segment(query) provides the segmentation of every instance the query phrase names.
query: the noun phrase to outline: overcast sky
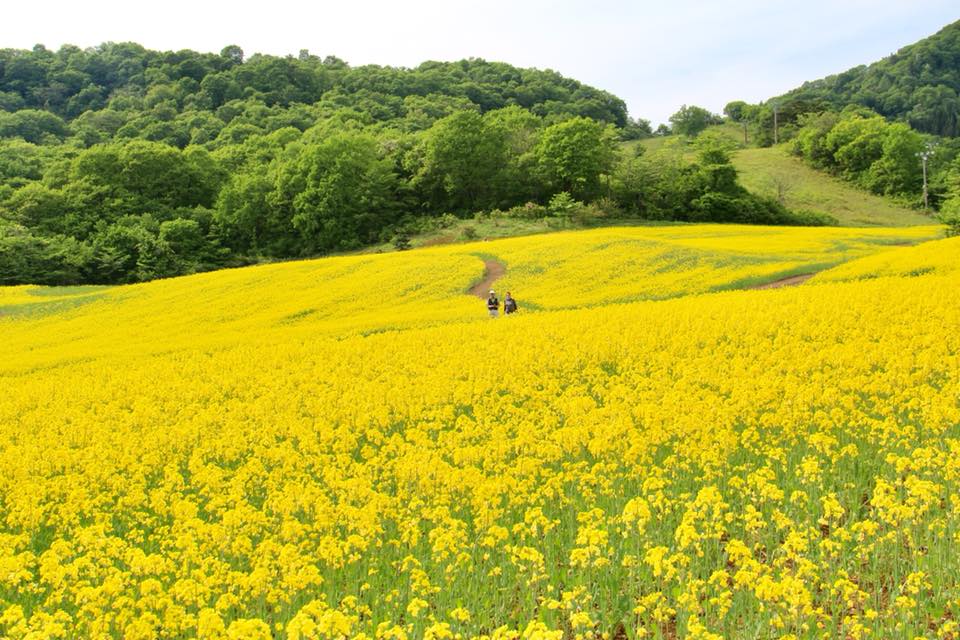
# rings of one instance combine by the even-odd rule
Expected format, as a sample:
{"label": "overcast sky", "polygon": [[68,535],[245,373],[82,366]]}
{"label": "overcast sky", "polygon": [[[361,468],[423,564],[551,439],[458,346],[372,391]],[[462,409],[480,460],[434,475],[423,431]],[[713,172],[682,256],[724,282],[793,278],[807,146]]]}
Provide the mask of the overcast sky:
{"label": "overcast sky", "polygon": [[719,112],[728,101],[739,99],[755,102],[783,92],[807,81],[880,59],[960,18],[959,0],[771,0],[651,1],[441,0],[340,0],[336,2],[280,0],[172,0],[144,3],[133,0],[56,0],[4,3],[0,25],[0,47],[29,48],[40,42],[53,50],[66,42],[84,47],[108,41],[135,41],[155,50],[191,49],[218,53],[226,44],[238,44],[246,53],[295,54],[303,48],[319,56],[333,54],[355,65],[371,63],[413,67],[425,60],[453,60],[476,56],[526,67],[549,68],[625,98],[631,114],[662,123],[683,104],[697,104]]}

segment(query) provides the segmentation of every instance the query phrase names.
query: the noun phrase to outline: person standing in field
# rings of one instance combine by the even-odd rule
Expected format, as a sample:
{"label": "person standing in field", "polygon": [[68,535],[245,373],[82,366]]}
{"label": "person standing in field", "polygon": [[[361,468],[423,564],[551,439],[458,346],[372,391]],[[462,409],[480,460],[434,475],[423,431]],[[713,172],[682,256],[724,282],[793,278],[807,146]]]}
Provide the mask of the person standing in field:
{"label": "person standing in field", "polygon": [[519,309],[516,302],[509,291],[507,291],[505,296],[504,303],[504,314],[507,315],[514,313]]}
{"label": "person standing in field", "polygon": [[489,314],[491,318],[497,318],[499,314],[499,300],[496,295],[495,291],[491,289],[489,292],[489,296],[487,300],[487,307]]}

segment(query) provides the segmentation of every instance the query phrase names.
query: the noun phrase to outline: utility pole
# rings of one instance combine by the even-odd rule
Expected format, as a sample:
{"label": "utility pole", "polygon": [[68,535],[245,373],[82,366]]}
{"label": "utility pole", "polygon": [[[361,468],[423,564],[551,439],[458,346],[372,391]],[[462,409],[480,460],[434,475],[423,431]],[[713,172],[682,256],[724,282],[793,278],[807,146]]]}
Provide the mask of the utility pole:
{"label": "utility pole", "polygon": [[778,144],[778,105],[774,104],[774,145]]}
{"label": "utility pole", "polygon": [[921,159],[923,175],[923,192],[924,210],[929,211],[928,187],[927,168],[928,160],[935,154],[935,145],[928,142],[925,150],[914,154]]}

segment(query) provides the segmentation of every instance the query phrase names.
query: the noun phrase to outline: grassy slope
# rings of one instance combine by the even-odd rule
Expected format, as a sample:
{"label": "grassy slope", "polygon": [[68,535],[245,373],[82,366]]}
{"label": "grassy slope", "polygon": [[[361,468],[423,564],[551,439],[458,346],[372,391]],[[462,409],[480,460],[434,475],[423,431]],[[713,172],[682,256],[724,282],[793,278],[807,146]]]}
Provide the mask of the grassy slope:
{"label": "grassy slope", "polygon": [[741,150],[734,154],[733,161],[739,172],[741,183],[752,192],[775,196],[777,192],[776,182],[781,181],[788,186],[785,196],[785,203],[789,208],[820,211],[834,215],[844,226],[902,226],[931,224],[931,219],[919,212],[901,206],[890,200],[865,192],[827,174],[808,167],[798,158],[791,156],[783,148],[753,148]]}
{"label": "grassy slope", "polygon": [[[905,226],[930,224],[935,222],[921,213],[900,205],[893,200],[873,195],[837,178],[811,168],[782,148],[744,148],[742,129],[734,122],[709,128],[710,133],[728,139],[740,148],[733,153],[733,161],[739,172],[741,183],[752,192],[776,197],[778,181],[786,186],[785,203],[791,209],[819,211],[832,215],[844,226]],[[670,145],[679,145],[691,161],[695,155],[694,147],[678,136],[652,138],[623,145],[628,151],[638,145],[643,145],[648,153],[660,150]]]}

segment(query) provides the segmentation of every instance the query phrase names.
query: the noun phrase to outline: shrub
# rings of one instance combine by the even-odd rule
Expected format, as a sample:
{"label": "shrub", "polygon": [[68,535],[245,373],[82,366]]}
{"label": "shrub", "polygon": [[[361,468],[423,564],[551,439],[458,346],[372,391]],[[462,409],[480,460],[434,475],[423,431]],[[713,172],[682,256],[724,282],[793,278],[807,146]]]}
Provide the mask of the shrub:
{"label": "shrub", "polygon": [[446,229],[455,226],[459,222],[459,218],[455,215],[451,213],[445,213],[439,217],[437,221],[437,224],[440,229]]}
{"label": "shrub", "polygon": [[835,217],[824,212],[811,210],[789,210],[792,221],[789,223],[800,226],[835,226],[839,224],[839,220]]}
{"label": "shrub", "polygon": [[479,236],[476,230],[473,226],[465,226],[462,230],[461,235],[462,240],[476,240]]}
{"label": "shrub", "polygon": [[551,198],[547,208],[549,212],[558,217],[571,219],[583,208],[583,203],[574,199],[570,193],[564,191],[556,194]]}
{"label": "shrub", "polygon": [[395,234],[392,240],[392,243],[395,249],[399,251],[403,251],[411,248],[411,239],[409,234],[405,231],[401,230]]}
{"label": "shrub", "polygon": [[604,196],[598,199],[588,206],[596,210],[595,217],[600,218],[610,218],[615,219],[624,217],[624,213],[623,209],[617,201],[613,198]]}
{"label": "shrub", "polygon": [[543,218],[549,214],[548,210],[543,206],[533,202],[528,202],[524,204],[507,209],[506,215],[511,218],[529,220],[535,220]]}
{"label": "shrub", "polygon": [[812,226],[820,226],[836,224],[836,219],[826,214],[812,211],[791,212],[775,199],[746,193],[735,195],[713,192],[707,192],[695,200],[689,217],[690,221],[707,222],[731,222],[753,224]]}
{"label": "shrub", "polygon": [[960,236],[960,206],[948,211],[941,212],[937,217],[940,222],[947,226],[946,233],[946,237],[955,237]]}

